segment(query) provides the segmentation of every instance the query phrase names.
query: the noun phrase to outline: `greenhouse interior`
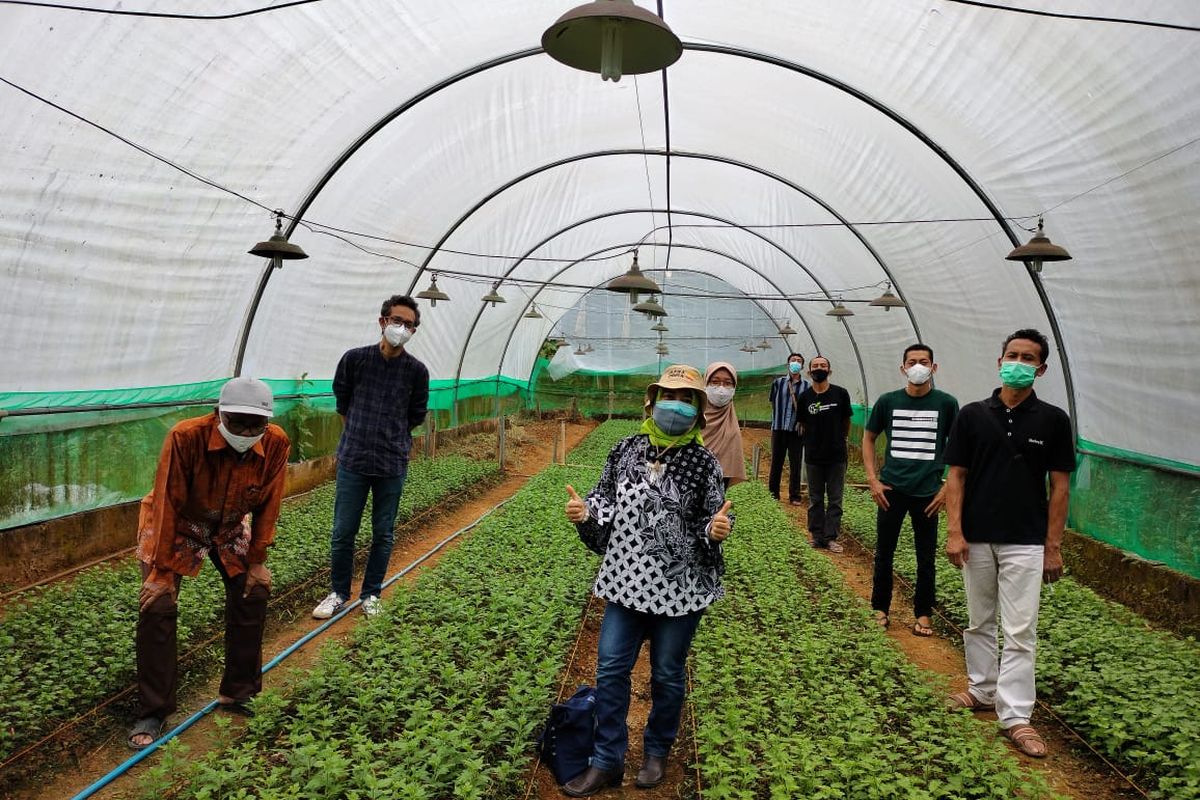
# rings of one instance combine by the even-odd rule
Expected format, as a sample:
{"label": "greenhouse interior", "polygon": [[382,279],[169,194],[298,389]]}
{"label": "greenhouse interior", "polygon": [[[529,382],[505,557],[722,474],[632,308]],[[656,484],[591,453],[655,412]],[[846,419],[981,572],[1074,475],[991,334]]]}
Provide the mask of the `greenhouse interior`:
{"label": "greenhouse interior", "polygon": [[[1194,0],[757,0],[456,1],[452,0],[0,0],[0,271],[0,593],[0,795],[16,798],[552,798],[1200,798],[1200,370],[1200,5]],[[657,612],[604,593],[619,536],[648,537],[663,513],[700,526],[686,558],[717,559],[701,610]],[[938,434],[933,535],[917,532],[918,510],[888,542],[876,467],[897,469],[885,409],[928,390],[957,402],[954,426]],[[981,507],[986,470],[1008,458],[1035,481],[990,504],[997,517],[1041,519],[1033,539],[986,548],[1046,547],[1023,590],[1000,581],[986,607],[974,565],[990,540],[954,532]],[[667,634],[637,634],[620,702],[608,675],[619,610],[657,620],[702,619],[682,648],[687,693],[668,699]],[[565,780],[551,738],[564,701],[582,684],[598,687],[580,768]],[[1008,456],[1000,422],[1006,397],[1022,398],[1022,424],[1050,431],[1067,458]],[[717,472],[713,497],[661,488],[660,443]],[[831,468],[819,455],[823,384],[849,397]],[[1014,335],[1034,350],[1035,390],[1007,379]],[[608,509],[644,492],[666,499],[628,525]],[[613,474],[637,446],[648,452],[636,493]],[[696,418],[682,440],[667,425],[671,398]],[[906,361],[915,343],[937,372],[923,387]],[[147,686],[170,673],[170,699],[151,713]],[[731,375],[734,401],[717,408],[711,379]],[[146,644],[158,633],[160,601],[171,602],[168,644]],[[735,469],[717,458],[719,435],[732,435]],[[187,519],[225,481],[207,522]],[[600,549],[589,553],[588,526],[608,527]],[[991,415],[995,434],[967,423]]]}

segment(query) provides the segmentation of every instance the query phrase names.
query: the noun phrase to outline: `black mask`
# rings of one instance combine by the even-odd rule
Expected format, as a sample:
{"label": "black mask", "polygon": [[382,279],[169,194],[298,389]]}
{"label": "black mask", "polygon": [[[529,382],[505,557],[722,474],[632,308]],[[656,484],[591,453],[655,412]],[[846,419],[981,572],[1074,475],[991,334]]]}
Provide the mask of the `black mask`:
{"label": "black mask", "polygon": [[812,378],[815,382],[824,382],[829,376],[829,371],[822,369],[813,369],[810,374]]}

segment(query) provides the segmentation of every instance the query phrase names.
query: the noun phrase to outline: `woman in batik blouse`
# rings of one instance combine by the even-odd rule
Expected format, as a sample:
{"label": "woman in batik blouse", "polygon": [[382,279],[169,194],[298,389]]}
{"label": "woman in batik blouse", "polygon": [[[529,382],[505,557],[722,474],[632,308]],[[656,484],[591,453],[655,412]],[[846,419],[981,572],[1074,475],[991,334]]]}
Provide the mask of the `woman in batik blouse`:
{"label": "woman in batik blouse", "polygon": [[603,556],[593,592],[607,602],[599,639],[596,684],[596,736],[589,768],[561,788],[568,796],[588,796],[622,782],[628,738],[626,720],[630,699],[630,675],[643,641],[650,640],[652,707],[643,736],[643,763],[635,781],[639,788],[655,787],[665,779],[666,761],[677,732],[685,688],[685,661],[703,611],[725,594],[720,581],[725,568],[720,544],[733,527],[720,465],[701,439],[707,397],[701,372],[687,365],[673,365],[646,389],[646,416],[640,432],[617,443],[609,454],[600,480],[584,500],[568,485],[567,516],[589,548]]}

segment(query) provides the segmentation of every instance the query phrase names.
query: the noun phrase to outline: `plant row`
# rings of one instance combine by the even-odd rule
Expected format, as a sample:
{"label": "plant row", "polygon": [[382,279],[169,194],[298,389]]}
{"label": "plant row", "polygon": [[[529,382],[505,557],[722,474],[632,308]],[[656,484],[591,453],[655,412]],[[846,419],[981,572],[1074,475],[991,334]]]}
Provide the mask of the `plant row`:
{"label": "plant row", "polygon": [[[1039,696],[1102,753],[1135,769],[1141,781],[1156,784],[1156,797],[1186,800],[1200,798],[1200,689],[1195,681],[1200,672],[1200,648],[1194,640],[1155,630],[1125,607],[1105,599],[1069,577],[1043,588],[1038,630],[1037,679]],[[960,573],[940,553],[946,537],[944,521],[940,530],[937,587],[940,608],[960,627],[967,623],[965,592]],[[868,545],[875,547],[875,505],[867,492],[847,490],[843,524]],[[910,523],[906,520],[895,562],[895,570],[911,582],[916,572]]]}
{"label": "plant row", "polygon": [[922,674],[870,621],[866,607],[847,590],[840,572],[816,552],[759,483],[745,483],[729,491],[738,520],[725,546],[727,597],[712,606],[702,622],[693,650],[694,683],[693,696],[704,798],[708,800],[805,797],[844,800],[1045,797],[1051,793],[1038,776],[1026,773],[967,715],[946,711],[929,675]]}
{"label": "plant row", "polygon": [[[85,570],[72,580],[33,590],[7,609],[0,623],[0,698],[0,761],[62,722],[129,685],[135,677],[134,643],[140,570],[135,559],[126,559],[115,566],[103,565]],[[303,496],[284,502],[269,559],[276,597],[307,580],[328,565],[334,484],[327,484]],[[456,455],[418,460],[411,462],[398,520],[403,521],[498,472],[495,463],[473,461]],[[208,564],[195,579],[184,579],[179,598],[178,637],[181,653],[213,631],[223,620],[224,590],[217,572]],[[370,508],[364,513],[364,531],[370,531]],[[314,587],[305,599],[324,593],[324,588]]]}

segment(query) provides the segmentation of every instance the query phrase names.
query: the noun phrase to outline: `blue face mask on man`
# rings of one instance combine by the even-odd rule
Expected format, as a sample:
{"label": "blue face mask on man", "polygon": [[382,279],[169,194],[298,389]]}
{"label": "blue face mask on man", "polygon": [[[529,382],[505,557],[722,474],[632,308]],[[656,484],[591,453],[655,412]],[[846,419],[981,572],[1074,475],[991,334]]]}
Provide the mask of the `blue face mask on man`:
{"label": "blue face mask on man", "polygon": [[689,403],[676,400],[660,400],[655,403],[652,413],[652,417],[655,423],[662,432],[669,436],[677,436],[689,430],[695,422],[697,408]]}
{"label": "blue face mask on man", "polygon": [[802,371],[803,367],[802,363],[794,361],[789,363],[788,367],[789,371],[793,375],[797,375]]}

